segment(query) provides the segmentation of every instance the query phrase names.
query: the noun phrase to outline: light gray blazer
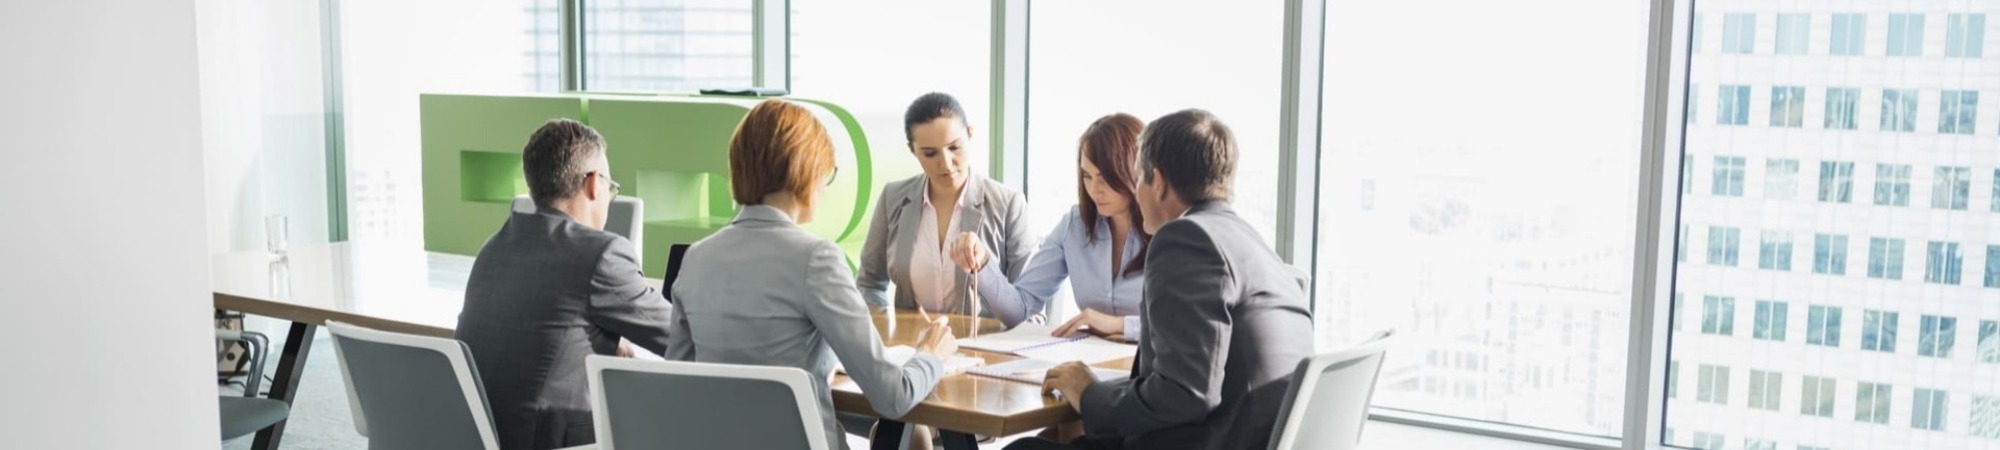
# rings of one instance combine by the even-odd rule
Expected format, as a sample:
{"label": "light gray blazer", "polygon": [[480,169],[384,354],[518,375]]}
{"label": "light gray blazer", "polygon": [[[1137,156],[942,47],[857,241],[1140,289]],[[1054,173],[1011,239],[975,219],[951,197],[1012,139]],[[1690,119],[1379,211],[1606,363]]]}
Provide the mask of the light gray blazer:
{"label": "light gray blazer", "polygon": [[1088,435],[1123,439],[1125,448],[1162,449],[1265,450],[1292,372],[1312,352],[1313,326],[1303,274],[1283,262],[1250,225],[1235,214],[1225,202],[1195,204],[1185,215],[1162,226],[1147,247],[1147,276],[1140,310],[1146,336],[1140,343],[1130,380],[1094,383],[1082,393],[1081,414]]}
{"label": "light gray blazer", "polygon": [[830,438],[844,443],[831,398],[828,378],[837,358],[862,389],[875,411],[885,417],[901,417],[930,394],[943,372],[939,359],[923,353],[900,365],[887,360],[867,306],[856,289],[842,250],[833,242],[810,233],[779,210],[765,205],[745,206],[731,224],[691,246],[684,256],[681,272],[673,286],[674,308],[669,328],[666,357],[673,360],[802,368],[814,379],[824,424]]}
{"label": "light gray blazer", "polygon": [[[888,306],[887,291],[892,280],[896,287],[895,307],[909,309],[916,307],[910,275],[910,257],[920,232],[936,232],[920,229],[927,184],[926,175],[920,175],[886,185],[878,201],[862,252],[857,286],[871,305]],[[976,233],[993,251],[991,264],[998,264],[1009,280],[1017,280],[1035,248],[1034,238],[1025,223],[1026,202],[1019,193],[996,181],[975,174],[966,184],[966,204],[958,231]],[[949,294],[954,300],[951,305],[969,305],[967,293],[968,276],[960,271]],[[950,313],[968,313],[961,309]]]}

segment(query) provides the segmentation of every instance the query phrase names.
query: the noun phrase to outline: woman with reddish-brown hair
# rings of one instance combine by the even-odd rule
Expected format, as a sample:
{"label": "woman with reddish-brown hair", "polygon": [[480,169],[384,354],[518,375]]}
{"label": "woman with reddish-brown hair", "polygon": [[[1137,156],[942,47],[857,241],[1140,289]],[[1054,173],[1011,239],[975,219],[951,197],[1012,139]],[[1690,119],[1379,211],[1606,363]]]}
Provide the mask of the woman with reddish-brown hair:
{"label": "woman with reddish-brown hair", "polygon": [[929,396],[944,373],[943,358],[956,352],[956,343],[943,317],[931,325],[915,356],[902,363],[888,358],[840,246],[799,226],[812,220],[826,188],[837,174],[831,140],[818,120],[805,107],[773,98],[754,107],[740,124],[728,147],[733,199],[743,207],[731,224],[694,244],[684,255],[683,268],[670,296],[676,301],[669,320],[667,358],[684,361],[797,367],[814,378],[826,438],[846,447],[830,396],[829,378],[838,360],[881,417],[900,417]]}
{"label": "woman with reddish-brown hair", "polygon": [[[1139,306],[1145,278],[1144,250],[1151,237],[1144,230],[1134,202],[1135,171],[1139,136],[1145,124],[1132,115],[1117,112],[1094,121],[1079,139],[1077,205],[1063,217],[1016,279],[1011,281],[992,271],[979,271],[976,263],[987,260],[984,244],[955,247],[953,258],[961,267],[981,274],[976,287],[986,308],[1010,327],[1041,314],[1064,280],[1069,281],[1080,314],[1055,328],[1058,337],[1085,333],[1120,336],[1131,341],[1141,339]],[[976,242],[976,235],[965,238]]]}

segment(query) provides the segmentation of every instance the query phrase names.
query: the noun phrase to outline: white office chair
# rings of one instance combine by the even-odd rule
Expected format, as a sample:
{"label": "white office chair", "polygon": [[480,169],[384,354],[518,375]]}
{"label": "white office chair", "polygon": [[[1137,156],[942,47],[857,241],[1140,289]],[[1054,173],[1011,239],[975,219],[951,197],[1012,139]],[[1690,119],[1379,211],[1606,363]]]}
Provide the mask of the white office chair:
{"label": "white office chair", "polygon": [[832,450],[840,436],[826,436],[815,392],[807,373],[797,368],[643,360],[596,355],[586,357],[598,449],[611,450],[618,448],[775,448]]}
{"label": "white office chair", "polygon": [[[613,199],[604,230],[624,237],[631,241],[635,250],[643,248],[643,200],[637,197],[625,196],[618,196]],[[515,197],[510,208],[511,212],[534,213],[537,209],[530,196],[520,195]]]}
{"label": "white office chair", "polygon": [[456,340],[381,331],[330,321],[326,326],[331,333],[349,395],[356,431],[369,439],[369,448],[373,450],[408,449],[444,449],[499,450],[490,407],[467,346]]}
{"label": "white office chair", "polygon": [[1392,341],[1393,331],[1385,331],[1356,346],[1335,352],[1316,355],[1301,362],[1293,377],[1284,402],[1279,411],[1279,421],[1274,428],[1269,449],[1274,450],[1352,450],[1357,448],[1363,427],[1366,423],[1374,389],[1388,349]]}

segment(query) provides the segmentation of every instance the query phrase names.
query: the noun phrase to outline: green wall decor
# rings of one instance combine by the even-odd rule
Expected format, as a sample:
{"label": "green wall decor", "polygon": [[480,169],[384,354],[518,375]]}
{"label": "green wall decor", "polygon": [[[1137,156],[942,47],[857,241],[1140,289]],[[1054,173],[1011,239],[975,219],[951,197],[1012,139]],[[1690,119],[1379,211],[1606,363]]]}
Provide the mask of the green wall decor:
{"label": "green wall decor", "polygon": [[[425,249],[473,256],[505,219],[512,197],[527,193],[518,156],[530,133],[548,118],[567,117],[590,124],[605,137],[613,176],[625,186],[624,195],[640,197],[645,203],[643,270],[652,277],[663,273],[667,250],[671,244],[694,242],[727,225],[738,209],[730,194],[727,145],[742,117],[762,98],[725,96],[567,94],[545,95],[484,95],[424,94],[420,101],[422,123]],[[795,100],[819,116],[834,141],[840,174],[820,202],[815,221],[806,228],[838,243],[848,252],[851,266],[862,244],[871,209],[883,184],[915,175],[921,170],[908,157],[874,157],[866,129],[840,106],[814,100]],[[902,150],[899,134],[888,148]]]}

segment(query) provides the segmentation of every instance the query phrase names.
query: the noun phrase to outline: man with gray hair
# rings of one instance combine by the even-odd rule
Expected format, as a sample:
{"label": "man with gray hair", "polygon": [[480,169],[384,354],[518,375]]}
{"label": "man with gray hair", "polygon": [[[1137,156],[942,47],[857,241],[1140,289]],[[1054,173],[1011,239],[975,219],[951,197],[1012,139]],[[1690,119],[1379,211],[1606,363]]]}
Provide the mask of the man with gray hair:
{"label": "man with gray hair", "polygon": [[620,185],[610,177],[604,139],[589,126],[567,119],[553,119],[534,132],[522,153],[523,171],[537,210],[531,213],[514,212],[480,250],[470,275],[455,336],[470,348],[490,402],[501,449],[549,449],[595,443],[584,359],[588,354],[620,354],[620,337],[657,354],[665,352],[670,306],[659,291],[644,282],[632,242],[602,229]]}

